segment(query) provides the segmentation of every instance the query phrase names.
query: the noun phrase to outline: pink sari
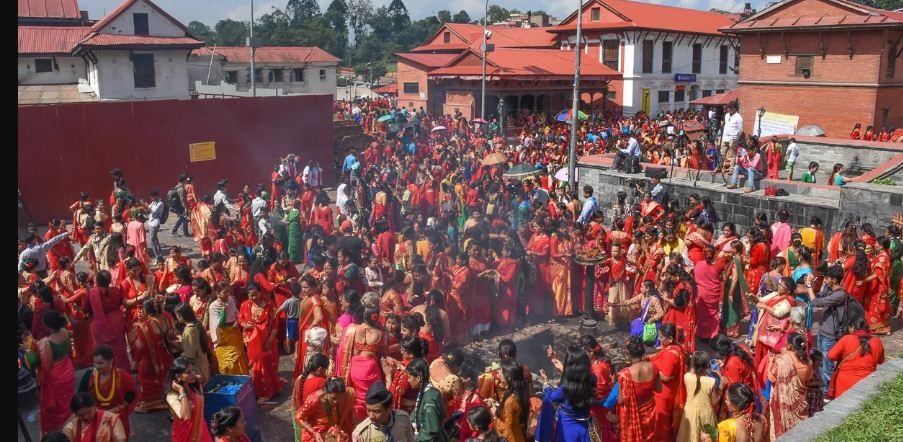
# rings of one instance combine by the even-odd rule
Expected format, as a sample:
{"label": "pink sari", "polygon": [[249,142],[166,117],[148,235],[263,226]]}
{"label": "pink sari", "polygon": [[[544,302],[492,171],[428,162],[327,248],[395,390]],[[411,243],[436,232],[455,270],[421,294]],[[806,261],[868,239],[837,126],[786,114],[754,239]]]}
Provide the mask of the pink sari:
{"label": "pink sari", "polygon": [[718,261],[712,264],[704,260],[695,265],[694,274],[698,289],[696,308],[697,328],[696,332],[697,336],[703,339],[710,339],[718,336],[720,314],[719,310],[722,293],[720,276],[722,267]]}

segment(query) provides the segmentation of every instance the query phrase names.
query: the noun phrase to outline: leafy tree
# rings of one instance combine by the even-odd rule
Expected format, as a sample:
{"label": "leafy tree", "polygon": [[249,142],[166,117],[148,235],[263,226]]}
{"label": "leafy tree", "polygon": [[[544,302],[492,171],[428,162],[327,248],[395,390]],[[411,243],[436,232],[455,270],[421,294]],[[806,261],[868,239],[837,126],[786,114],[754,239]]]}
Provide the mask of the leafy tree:
{"label": "leafy tree", "polygon": [[316,46],[337,57],[344,59],[346,55],[347,47],[346,35],[333,27],[324,15],[308,19],[304,24],[297,32],[299,44],[306,46]]}
{"label": "leafy tree", "polygon": [[327,25],[331,28],[334,39],[329,46],[334,49],[330,53],[344,60],[348,45],[348,24],[346,18],[348,14],[348,6],[345,0],[333,0],[329,5],[323,18]]}
{"label": "leafy tree", "polygon": [[348,16],[348,23],[354,36],[355,44],[357,44],[358,39],[364,37],[366,33],[367,24],[374,12],[371,0],[347,0]]}
{"label": "leafy tree", "polygon": [[471,20],[468,14],[465,10],[462,10],[455,14],[452,20],[455,23],[469,23],[472,21]]}
{"label": "leafy tree", "polygon": [[853,2],[862,4],[868,6],[891,11],[903,8],[903,0],[852,0]]}
{"label": "leafy tree", "polygon": [[488,20],[490,24],[497,22],[508,20],[510,17],[510,13],[508,10],[497,5],[490,5],[488,11]]}
{"label": "leafy tree", "polygon": [[255,23],[255,36],[261,39],[265,46],[289,46],[301,44],[298,34],[298,30],[292,26],[290,17],[287,13],[275,7],[272,12],[261,16]]}
{"label": "leafy tree", "polygon": [[245,40],[249,33],[247,23],[228,19],[218,21],[214,27],[216,39],[215,43],[220,46],[241,46],[245,45]]}
{"label": "leafy tree", "polygon": [[411,23],[411,20],[406,7],[402,0],[392,0],[388,7],[387,12],[392,24],[392,30],[399,33],[405,31]]}
{"label": "leafy tree", "polygon": [[304,24],[308,19],[320,16],[321,12],[317,0],[288,0],[285,11],[290,19],[292,26],[298,27]]}
{"label": "leafy tree", "polygon": [[189,34],[193,36],[196,39],[202,41],[211,46],[216,43],[216,33],[208,26],[198,21],[190,21],[188,25]]}
{"label": "leafy tree", "polygon": [[436,17],[440,22],[444,24],[445,23],[452,22],[452,16],[449,10],[441,10],[437,13]]}

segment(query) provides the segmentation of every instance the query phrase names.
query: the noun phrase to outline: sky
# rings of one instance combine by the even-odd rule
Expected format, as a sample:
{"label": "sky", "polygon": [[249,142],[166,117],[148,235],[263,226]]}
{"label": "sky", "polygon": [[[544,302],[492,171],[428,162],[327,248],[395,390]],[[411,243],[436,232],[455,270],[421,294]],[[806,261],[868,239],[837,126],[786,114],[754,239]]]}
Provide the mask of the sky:
{"label": "sky", "polygon": [[[230,19],[246,21],[250,18],[250,0],[154,0],[155,3],[174,17],[186,24],[194,20],[200,21],[212,27],[217,22],[222,19]],[[463,8],[473,20],[482,17],[485,6],[484,0],[459,0],[452,2],[433,0],[405,0],[411,19],[418,19],[436,14],[440,9],[449,9],[454,14]],[[522,11],[535,10],[543,10],[555,17],[562,19],[577,9],[580,0],[565,2],[558,0],[490,0],[490,4],[496,4],[507,9],[517,8]],[[648,2],[704,10],[715,8],[732,12],[738,12],[743,8],[744,0],[648,0]],[[119,5],[124,0],[77,0],[81,10],[88,10],[90,19],[100,19]],[[283,10],[288,0],[258,0],[254,2],[255,17],[268,13],[275,7]],[[753,8],[760,10],[764,7],[764,0],[751,0]],[[371,0],[375,7],[387,4],[392,0]],[[325,11],[331,0],[318,0],[322,11]]]}

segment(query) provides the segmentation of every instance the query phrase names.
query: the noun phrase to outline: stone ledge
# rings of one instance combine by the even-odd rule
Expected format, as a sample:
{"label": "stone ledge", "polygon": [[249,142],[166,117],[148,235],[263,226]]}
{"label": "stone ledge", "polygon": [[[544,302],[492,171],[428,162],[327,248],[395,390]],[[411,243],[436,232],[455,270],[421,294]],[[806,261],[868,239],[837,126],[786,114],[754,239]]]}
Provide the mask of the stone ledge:
{"label": "stone ledge", "polygon": [[876,394],[880,386],[903,373],[903,359],[889,359],[878,367],[876,371],[858,383],[839,398],[826,405],[824,410],[805,420],[777,439],[780,441],[793,441],[814,440],[840,424],[850,415],[860,410],[864,402]]}

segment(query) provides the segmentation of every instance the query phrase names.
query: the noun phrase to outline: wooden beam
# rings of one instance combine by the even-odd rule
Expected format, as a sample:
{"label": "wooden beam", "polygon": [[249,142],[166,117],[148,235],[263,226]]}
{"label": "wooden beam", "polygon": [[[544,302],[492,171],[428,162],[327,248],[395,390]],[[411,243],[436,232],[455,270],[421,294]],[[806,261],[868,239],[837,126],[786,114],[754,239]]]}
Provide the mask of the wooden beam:
{"label": "wooden beam", "polygon": [[709,36],[705,41],[703,44],[704,47],[708,47],[709,44],[714,37],[715,36]]}
{"label": "wooden beam", "polygon": [[879,59],[882,58],[884,53],[887,46],[888,38],[888,28],[884,28],[882,40],[882,44],[880,52]]}
{"label": "wooden beam", "polygon": [[851,32],[847,29],[848,44],[849,58],[852,59],[853,57],[853,49],[852,36]]}
{"label": "wooden beam", "polygon": [[785,57],[789,57],[789,53],[785,36],[785,33],[782,31],[780,34],[781,36],[784,52]]}
{"label": "wooden beam", "polygon": [[765,57],[764,48],[761,36],[761,33],[756,33],[757,36],[760,48],[760,58],[764,59]]}
{"label": "wooden beam", "polygon": [[820,44],[820,48],[823,61],[826,57],[826,53],[824,41],[824,34],[820,30],[819,34]]}

